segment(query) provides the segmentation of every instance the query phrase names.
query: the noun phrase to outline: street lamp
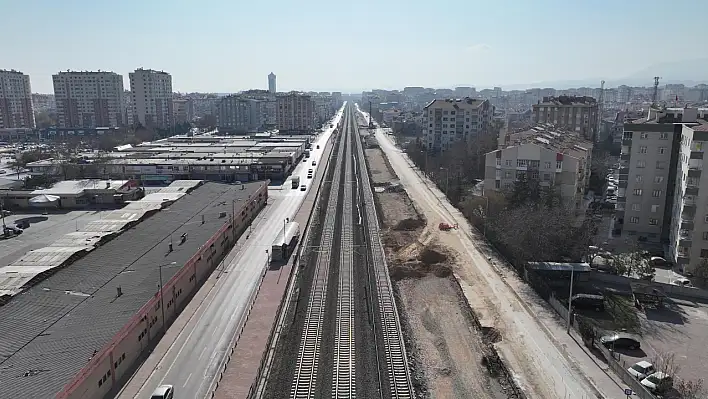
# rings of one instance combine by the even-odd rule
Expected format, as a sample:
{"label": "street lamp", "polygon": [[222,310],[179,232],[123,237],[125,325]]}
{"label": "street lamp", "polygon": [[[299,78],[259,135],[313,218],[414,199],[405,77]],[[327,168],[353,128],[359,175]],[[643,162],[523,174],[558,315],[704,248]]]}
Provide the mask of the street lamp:
{"label": "street lamp", "polygon": [[159,268],[159,277],[160,291],[159,289],[160,295],[160,304],[162,315],[162,324],[163,334],[164,334],[166,330],[165,317],[164,304],[163,295],[163,291],[162,268],[164,266],[168,266],[175,265],[178,263],[173,261],[165,264],[160,264],[158,268]]}

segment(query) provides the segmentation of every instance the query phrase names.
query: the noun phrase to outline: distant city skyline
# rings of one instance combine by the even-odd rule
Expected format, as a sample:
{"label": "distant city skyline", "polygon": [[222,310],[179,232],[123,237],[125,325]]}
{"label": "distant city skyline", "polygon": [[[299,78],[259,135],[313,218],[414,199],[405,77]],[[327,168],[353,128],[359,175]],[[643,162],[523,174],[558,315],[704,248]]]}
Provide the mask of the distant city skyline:
{"label": "distant city skyline", "polygon": [[[345,11],[324,0],[294,3],[283,0],[245,3],[218,1],[209,4],[127,0],[118,8],[92,1],[53,2],[41,0],[34,2],[9,2],[3,5],[3,26],[7,32],[23,32],[1,43],[2,69],[15,69],[31,76],[33,92],[52,93],[52,74],[67,70],[114,71],[127,79],[128,72],[141,67],[167,71],[172,75],[176,92],[234,92],[255,88],[267,89],[267,74],[277,72],[279,91],[299,90],[357,92],[374,88],[390,89],[408,86],[451,87],[457,82],[468,82],[479,88],[528,86],[534,83],[589,79],[610,81],[634,77],[651,77],[654,69],[666,80],[701,80],[708,51],[694,43],[703,34],[701,23],[660,24],[667,19],[666,3],[655,0],[596,1],[567,3],[559,0],[488,2],[461,2],[453,8],[416,0],[391,0],[384,2],[361,0]],[[701,10],[702,0],[678,0],[670,5],[673,10]],[[651,31],[663,29],[669,34],[650,35]],[[684,66],[673,68],[668,63],[680,63]],[[29,15],[33,28],[26,28]]]}

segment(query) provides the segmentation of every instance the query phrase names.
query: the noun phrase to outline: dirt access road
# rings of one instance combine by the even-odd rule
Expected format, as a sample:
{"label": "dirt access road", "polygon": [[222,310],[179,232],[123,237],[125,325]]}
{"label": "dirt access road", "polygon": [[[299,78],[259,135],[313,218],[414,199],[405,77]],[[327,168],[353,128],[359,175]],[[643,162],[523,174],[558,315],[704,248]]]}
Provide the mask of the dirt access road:
{"label": "dirt access road", "polygon": [[[447,398],[507,399],[510,382],[503,375],[485,367],[485,355],[494,352],[488,343],[484,341],[481,331],[475,327],[474,320],[463,298],[461,290],[452,275],[455,259],[447,256],[442,248],[437,248],[432,236],[425,229],[425,222],[417,213],[405,191],[388,191],[375,193],[378,208],[383,218],[383,236],[387,259],[397,295],[398,305],[401,316],[418,397]],[[365,150],[374,185],[383,186],[396,179],[386,163],[382,151],[375,148]]]}
{"label": "dirt access road", "polygon": [[449,249],[458,260],[455,274],[473,311],[479,318],[483,326],[493,328],[499,332],[501,339],[495,346],[506,363],[513,371],[519,384],[530,398],[560,399],[565,398],[620,398],[622,391],[612,379],[592,364],[585,354],[555,321],[547,305],[521,280],[490,253],[483,253],[477,248],[485,245],[462,215],[448,203],[443,194],[428,180],[421,177],[404,154],[393,144],[388,136],[379,129],[376,133],[376,137],[390,164],[413,201],[416,208],[427,220],[429,226],[442,222],[457,223],[460,229],[448,232],[430,231],[441,245]]}

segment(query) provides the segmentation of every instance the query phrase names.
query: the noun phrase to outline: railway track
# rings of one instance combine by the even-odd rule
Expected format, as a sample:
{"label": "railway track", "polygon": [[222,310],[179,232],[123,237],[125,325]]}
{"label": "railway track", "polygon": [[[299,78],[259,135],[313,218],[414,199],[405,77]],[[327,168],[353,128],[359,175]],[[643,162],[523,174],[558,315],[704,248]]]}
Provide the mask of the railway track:
{"label": "railway track", "polygon": [[[341,163],[337,163],[333,176],[331,186],[333,191],[329,198],[317,260],[311,291],[308,300],[307,311],[300,346],[297,357],[295,372],[291,388],[291,398],[306,399],[314,397],[316,391],[321,349],[321,344],[324,321],[326,311],[327,291],[331,258],[335,234],[335,221],[340,214],[338,210],[340,197],[338,193],[340,185],[342,168]],[[338,161],[342,159],[346,145],[344,134],[340,134],[340,141],[337,156]]]}
{"label": "railway track", "polygon": [[[300,336],[290,388],[290,397],[297,399],[326,397],[339,398],[372,397],[413,398],[413,391],[408,369],[404,343],[379,233],[378,219],[355,115],[351,107],[346,108],[338,143],[337,156],[319,244]],[[366,306],[360,297],[363,291],[366,298]],[[369,375],[357,378],[357,371]],[[357,226],[364,227],[358,234]]]}

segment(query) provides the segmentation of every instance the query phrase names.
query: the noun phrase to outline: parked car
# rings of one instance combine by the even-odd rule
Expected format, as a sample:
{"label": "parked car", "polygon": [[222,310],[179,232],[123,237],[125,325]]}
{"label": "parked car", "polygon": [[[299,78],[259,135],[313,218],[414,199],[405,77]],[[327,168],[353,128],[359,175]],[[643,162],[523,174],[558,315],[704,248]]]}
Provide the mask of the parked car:
{"label": "parked car", "polygon": [[674,285],[686,287],[693,288],[691,281],[686,278],[677,278],[677,279],[670,283]]}
{"label": "parked car", "polygon": [[599,312],[604,311],[604,295],[588,294],[577,294],[572,297],[572,306],[578,309],[592,309]]}
{"label": "parked car", "polygon": [[306,185],[301,185],[300,187],[300,191],[306,191]]}
{"label": "parked car", "polygon": [[626,349],[633,350],[638,349],[642,346],[637,337],[631,334],[621,333],[615,333],[615,334],[604,336],[600,338],[600,342],[606,347],[610,349]]}
{"label": "parked car", "polygon": [[312,162],[312,166],[316,166],[316,161],[313,160]]}
{"label": "parked car", "polygon": [[151,399],[173,399],[174,395],[174,389],[172,385],[162,385],[157,388],[153,392],[151,396]]}
{"label": "parked car", "polygon": [[642,380],[641,379],[641,384],[645,387],[652,392],[664,392],[671,388],[673,384],[673,380],[672,377],[662,372],[655,372],[650,375]]}
{"label": "parked car", "polygon": [[320,145],[318,145],[317,144],[316,149],[320,149]]}
{"label": "parked car", "polygon": [[646,361],[641,361],[634,364],[634,365],[627,369],[628,373],[640,381],[644,379],[648,376],[652,374],[656,371],[653,365]]}

